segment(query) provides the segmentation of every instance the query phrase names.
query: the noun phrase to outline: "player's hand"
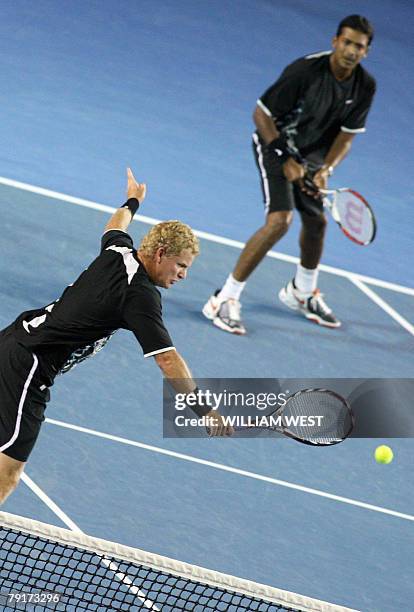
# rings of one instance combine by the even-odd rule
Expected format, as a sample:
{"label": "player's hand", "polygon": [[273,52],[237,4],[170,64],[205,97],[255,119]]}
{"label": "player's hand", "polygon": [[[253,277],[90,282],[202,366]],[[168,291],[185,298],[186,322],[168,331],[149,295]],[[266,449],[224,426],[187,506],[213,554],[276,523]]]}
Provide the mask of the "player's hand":
{"label": "player's hand", "polygon": [[234,432],[233,427],[225,424],[222,415],[216,410],[212,410],[205,416],[209,421],[210,425],[207,429],[207,432],[210,437],[216,437],[231,436]]}
{"label": "player's hand", "polygon": [[308,176],[303,177],[305,178],[299,180],[297,184],[302,192],[308,196],[317,200],[321,200],[321,195],[318,186],[314,183],[313,179]]}
{"label": "player's hand", "polygon": [[318,170],[312,178],[304,176],[306,177],[298,181],[299,186],[302,192],[316,200],[321,200],[322,197],[319,189],[327,189],[327,184],[329,173],[328,168],[323,167],[319,170]]}
{"label": "player's hand", "polygon": [[130,168],[127,168],[127,199],[134,198],[138,199],[140,205],[145,198],[146,194],[146,183],[138,183],[135,178]]}
{"label": "player's hand", "polygon": [[285,177],[289,182],[293,182],[298,181],[303,178],[305,174],[305,170],[304,166],[296,161],[290,156],[283,165],[282,168]]}
{"label": "player's hand", "polygon": [[324,167],[321,168],[321,169],[317,171],[313,177],[313,182],[318,189],[327,189],[328,183],[329,172],[328,168]]}

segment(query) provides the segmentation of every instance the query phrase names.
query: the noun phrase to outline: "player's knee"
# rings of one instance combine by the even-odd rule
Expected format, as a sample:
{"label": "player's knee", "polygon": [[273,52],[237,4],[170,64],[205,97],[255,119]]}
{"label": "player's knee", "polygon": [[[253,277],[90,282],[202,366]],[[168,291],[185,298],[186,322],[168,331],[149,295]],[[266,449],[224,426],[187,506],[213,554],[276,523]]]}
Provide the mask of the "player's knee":
{"label": "player's knee", "polygon": [[309,238],[316,239],[320,239],[324,236],[326,229],[327,225],[327,221],[325,215],[320,215],[313,217],[302,217],[303,223],[304,228]]}
{"label": "player's knee", "polygon": [[0,478],[0,505],[4,503],[8,496],[14,491],[17,486],[20,476],[7,479],[3,478]]}
{"label": "player's knee", "polygon": [[288,230],[292,220],[293,214],[289,211],[283,211],[275,213],[270,213],[267,218],[266,223],[266,228],[270,236],[274,236],[276,240],[277,239],[281,238]]}
{"label": "player's knee", "polygon": [[17,486],[19,482],[23,467],[6,467],[2,466],[0,473],[0,506],[5,501],[10,494],[14,491]]}

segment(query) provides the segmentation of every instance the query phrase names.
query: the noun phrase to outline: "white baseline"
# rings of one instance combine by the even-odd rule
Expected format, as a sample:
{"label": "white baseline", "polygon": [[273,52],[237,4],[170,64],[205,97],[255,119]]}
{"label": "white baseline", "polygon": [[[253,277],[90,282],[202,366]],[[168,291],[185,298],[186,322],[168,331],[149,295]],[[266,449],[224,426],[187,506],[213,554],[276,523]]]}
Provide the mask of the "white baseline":
{"label": "white baseline", "polygon": [[399,518],[414,522],[414,516],[349,498],[328,493],[323,491],[282,480],[233,467],[163,448],[154,446],[84,427],[49,418],[46,418],[45,422],[52,425],[95,436],[100,438],[127,445],[174,458],[194,463],[245,477],[296,490],[301,492],[318,496],[324,498]]}
{"label": "white baseline", "polygon": [[[111,214],[117,210],[117,208],[92,201],[72,196],[0,176],[0,184],[22,190],[27,191],[50,198]],[[414,288],[412,288],[356,273],[339,268],[321,264],[319,267],[322,271],[347,278],[351,280],[357,279],[363,282],[404,294],[414,296]],[[195,234],[201,238],[224,245],[244,249],[245,243],[199,230],[195,230]],[[268,251],[267,256],[283,261],[296,264],[299,262],[299,258],[274,251]],[[162,221],[161,220],[151,217],[136,214],[133,220],[147,224],[154,225]]]}

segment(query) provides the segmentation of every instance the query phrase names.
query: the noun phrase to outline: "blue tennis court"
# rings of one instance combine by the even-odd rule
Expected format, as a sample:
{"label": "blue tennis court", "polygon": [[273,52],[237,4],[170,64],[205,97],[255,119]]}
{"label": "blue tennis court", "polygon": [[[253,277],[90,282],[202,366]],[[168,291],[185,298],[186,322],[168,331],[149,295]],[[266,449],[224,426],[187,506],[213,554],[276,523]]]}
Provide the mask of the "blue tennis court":
{"label": "blue tennis court", "polygon": [[[69,3],[63,12],[54,2],[42,0],[35,5],[5,2],[1,41],[4,79],[0,105],[3,127],[0,180],[0,216],[4,235],[0,243],[1,328],[23,311],[52,302],[97,254],[102,228],[123,197],[127,164],[149,185],[148,197],[131,229],[135,244],[156,219],[180,218],[200,232],[201,254],[183,284],[163,294],[165,320],[177,347],[198,378],[413,378],[414,296],[412,262],[413,200],[406,167],[413,147],[409,137],[411,72],[406,58],[413,51],[410,30],[414,11],[408,2],[348,3],[346,12],[364,12],[376,25],[376,38],[366,64],[380,85],[365,135],[356,139],[353,151],[335,175],[335,184],[357,187],[374,206],[379,225],[378,239],[366,249],[348,243],[331,221],[319,285],[344,323],[338,331],[323,329],[284,309],[277,299],[278,289],[292,277],[297,256],[298,221],[252,276],[243,297],[243,315],[249,333],[240,339],[218,331],[200,313],[203,303],[231,271],[243,243],[262,221],[261,196],[250,149],[251,115],[257,98],[290,60],[309,52],[327,48],[343,10],[321,0],[311,6],[303,2],[175,2],[163,0],[157,6],[145,1]],[[153,360],[144,360],[133,334],[119,331],[105,350],[56,382],[40,439],[27,467],[25,479],[1,509],[61,526],[73,523],[88,534],[366,612],[409,610],[413,600],[413,440],[352,439],[332,448],[309,448],[289,440],[166,439],[162,437],[162,379]],[[390,443],[396,459],[388,466],[376,465],[372,453],[379,443]]]}

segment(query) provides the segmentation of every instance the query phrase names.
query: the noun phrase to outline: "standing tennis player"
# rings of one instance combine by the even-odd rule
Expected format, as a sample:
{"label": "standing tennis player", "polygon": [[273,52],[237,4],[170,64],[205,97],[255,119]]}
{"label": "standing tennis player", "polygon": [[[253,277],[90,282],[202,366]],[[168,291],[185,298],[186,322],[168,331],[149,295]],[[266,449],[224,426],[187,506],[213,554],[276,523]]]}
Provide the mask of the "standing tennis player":
{"label": "standing tennis player", "polygon": [[328,178],[350,150],[355,134],[364,132],[366,120],[376,88],[375,79],[359,64],[367,55],[373,36],[373,28],[365,17],[353,15],[342,20],[332,41],[333,51],[315,53],[299,59],[288,66],[277,80],[258,101],[253,115],[257,130],[253,135],[253,149],[261,181],[265,206],[265,224],[249,239],[236,264],[221,290],[217,291],[204,306],[202,313],[218,327],[233,334],[246,334],[240,313],[240,296],[250,275],[266,254],[287,231],[292,220],[294,207],[299,211],[302,224],[300,236],[300,259],[295,276],[279,293],[280,300],[287,306],[320,325],[335,328],[342,325],[324,300],[317,287],[319,262],[322,254],[326,225],[322,202],[307,191],[302,180],[305,174],[305,166],[301,161],[306,160],[306,168],[318,188],[326,188]]}
{"label": "standing tennis player", "polygon": [[[59,299],[43,308],[22,313],[12,324],[0,332],[0,503],[4,501],[16,486],[39,433],[51,387],[57,375],[67,372],[75,365],[98,352],[119,327],[133,332],[142,348],[145,357],[153,357],[163,373],[181,393],[191,393],[196,387],[188,367],[175,348],[162,319],[161,295],[156,287],[170,288],[175,283],[186,278],[187,272],[199,252],[198,240],[188,226],[178,221],[163,222],[153,227],[144,237],[137,251],[126,231],[139,205],[145,199],[146,185],[137,183],[130,169],[128,169],[127,202],[115,212],[107,224],[102,238],[100,254],[72,285],[67,288]],[[217,411],[212,412],[204,405],[192,409],[200,416],[208,415],[215,424],[210,431],[211,435],[229,435],[233,428],[225,426]]]}

